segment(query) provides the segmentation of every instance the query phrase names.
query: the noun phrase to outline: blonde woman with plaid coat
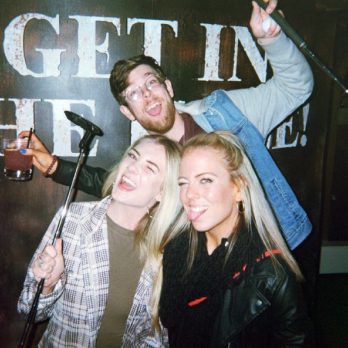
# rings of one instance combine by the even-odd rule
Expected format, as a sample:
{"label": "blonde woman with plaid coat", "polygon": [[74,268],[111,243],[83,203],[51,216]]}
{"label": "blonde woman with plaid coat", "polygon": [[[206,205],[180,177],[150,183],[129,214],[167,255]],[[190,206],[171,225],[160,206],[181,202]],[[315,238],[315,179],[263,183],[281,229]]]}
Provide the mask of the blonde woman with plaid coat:
{"label": "blonde woman with plaid coat", "polygon": [[[137,287],[145,259],[147,265],[151,264],[150,250],[158,249],[158,244],[164,237],[158,233],[165,230],[170,221],[167,217],[168,212],[179,211],[180,207],[178,196],[177,175],[180,157],[180,149],[176,143],[161,135],[148,135],[135,142],[107,178],[104,188],[105,193],[112,193],[99,202],[87,202],[71,204],[66,218],[61,237],[54,246],[50,245],[59,217],[59,211],[52,221],[30,263],[22,292],[18,304],[18,311],[27,314],[30,310],[38,282],[41,278],[45,279],[43,291],[40,297],[36,321],[50,320],[39,344],[40,347],[82,347],[129,346],[129,342],[135,347],[166,346],[166,334],[151,330],[151,323],[143,317],[141,321],[145,326],[139,326],[139,339],[142,343],[138,345],[134,336],[123,344],[122,339],[127,317],[132,305],[133,299],[142,295],[144,280],[148,273],[143,271],[142,280]],[[123,233],[113,241],[114,236],[110,230],[110,224],[116,225]],[[124,251],[122,237],[128,238],[127,251]],[[151,291],[152,279],[148,279],[149,286],[144,290]],[[126,273],[123,280],[118,276],[122,271]],[[136,264],[132,269],[126,269],[129,265]],[[146,308],[142,315],[146,315]]]}

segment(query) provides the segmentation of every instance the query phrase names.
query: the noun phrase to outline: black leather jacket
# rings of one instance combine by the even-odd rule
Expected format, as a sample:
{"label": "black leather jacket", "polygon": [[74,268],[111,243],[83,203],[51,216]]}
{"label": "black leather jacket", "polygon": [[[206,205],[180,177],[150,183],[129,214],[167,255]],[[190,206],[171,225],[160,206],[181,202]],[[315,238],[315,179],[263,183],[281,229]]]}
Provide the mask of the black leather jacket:
{"label": "black leather jacket", "polygon": [[[108,173],[105,169],[101,168],[84,165],[81,169],[77,184],[77,189],[100,198],[102,195],[102,187],[106,178]],[[57,168],[51,178],[56,182],[68,186],[71,184],[75,171],[76,163],[71,162],[59,159]]]}
{"label": "black leather jacket", "polygon": [[294,279],[294,275],[284,267],[279,269],[273,267],[271,258],[266,258],[252,267],[239,281],[231,283],[224,295],[223,305],[217,317],[215,324],[213,337],[210,346],[216,348],[224,347],[229,348],[236,347],[240,348],[247,347],[313,347],[311,324],[307,316],[305,306],[303,302],[301,285]]}

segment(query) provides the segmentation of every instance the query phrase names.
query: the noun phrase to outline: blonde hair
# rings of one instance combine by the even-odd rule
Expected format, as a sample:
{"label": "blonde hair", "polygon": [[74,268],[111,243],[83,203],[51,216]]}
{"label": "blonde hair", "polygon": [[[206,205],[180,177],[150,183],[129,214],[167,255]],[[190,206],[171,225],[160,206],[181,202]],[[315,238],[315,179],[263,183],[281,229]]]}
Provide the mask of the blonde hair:
{"label": "blonde hair", "polygon": [[[226,168],[230,174],[232,182],[240,189],[242,200],[244,204],[244,210],[243,214],[238,214],[241,218],[238,225],[243,222],[249,231],[254,224],[256,231],[259,235],[267,251],[269,251],[275,267],[281,267],[272,251],[274,249],[280,249],[280,256],[289,267],[298,279],[302,279],[302,274],[294,258],[288,248],[279,229],[277,221],[266,197],[262,187],[250,161],[246,154],[244,149],[237,137],[229,132],[220,131],[199,135],[189,140],[184,146],[182,152],[182,157],[186,153],[197,148],[210,148],[219,152],[225,161]],[[190,246],[188,258],[189,269],[193,262],[197,248],[197,231],[190,227]],[[228,255],[230,255],[238,235],[238,227],[235,232],[231,234]]]}
{"label": "blonde hair", "polygon": [[[139,222],[135,230],[135,245],[139,248],[141,258],[145,263],[145,267],[150,267],[154,272],[154,279],[150,306],[152,311],[152,322],[154,328],[159,328],[158,309],[162,280],[162,262],[164,246],[175,236],[181,231],[183,226],[186,226],[186,220],[184,216],[181,212],[182,208],[179,196],[178,175],[180,162],[181,148],[178,143],[162,135],[147,135],[140,138],[131,146],[127,149],[121,160],[127,155],[130,149],[135,147],[145,141],[150,141],[164,147],[166,156],[166,160],[164,176],[162,188],[161,200],[149,209],[148,214],[143,217]],[[104,184],[102,192],[104,196],[111,193],[113,184],[117,176],[119,164],[113,167]]]}

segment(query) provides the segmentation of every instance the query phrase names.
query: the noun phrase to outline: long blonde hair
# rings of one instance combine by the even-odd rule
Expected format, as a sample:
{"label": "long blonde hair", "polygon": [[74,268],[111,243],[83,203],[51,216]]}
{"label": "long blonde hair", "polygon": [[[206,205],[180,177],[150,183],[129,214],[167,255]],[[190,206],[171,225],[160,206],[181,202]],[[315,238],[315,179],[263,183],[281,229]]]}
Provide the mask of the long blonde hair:
{"label": "long blonde hair", "polygon": [[[139,248],[141,258],[145,263],[145,267],[150,267],[154,274],[154,279],[151,300],[152,315],[154,328],[159,328],[158,323],[158,309],[162,280],[162,259],[164,246],[181,231],[183,226],[186,226],[186,220],[184,216],[181,212],[182,208],[179,196],[178,175],[180,162],[181,148],[178,143],[162,135],[147,135],[140,138],[131,145],[126,151],[121,160],[127,155],[130,149],[135,147],[145,141],[150,141],[164,147],[166,156],[166,160],[164,176],[162,188],[161,200],[149,209],[148,214],[143,217],[139,222],[135,230],[135,246]],[[113,184],[117,176],[119,164],[113,167],[104,184],[102,192],[104,196],[111,193]]]}
{"label": "long blonde hair", "polygon": [[[249,231],[253,224],[267,251],[269,251],[275,266],[280,266],[273,254],[272,249],[280,249],[280,256],[293,272],[298,279],[302,279],[302,274],[294,258],[288,248],[279,229],[277,221],[266,197],[262,187],[251,163],[245,152],[244,148],[237,137],[229,132],[221,131],[198,135],[190,140],[184,145],[181,156],[193,149],[200,148],[210,148],[219,152],[225,161],[228,172],[233,183],[240,189],[242,200],[244,204],[244,213],[241,214],[244,221],[239,221],[245,224]],[[197,231],[190,227],[190,249],[188,259],[189,268],[193,262],[197,247]],[[228,255],[231,253],[238,234],[237,229],[236,232],[231,234]]]}

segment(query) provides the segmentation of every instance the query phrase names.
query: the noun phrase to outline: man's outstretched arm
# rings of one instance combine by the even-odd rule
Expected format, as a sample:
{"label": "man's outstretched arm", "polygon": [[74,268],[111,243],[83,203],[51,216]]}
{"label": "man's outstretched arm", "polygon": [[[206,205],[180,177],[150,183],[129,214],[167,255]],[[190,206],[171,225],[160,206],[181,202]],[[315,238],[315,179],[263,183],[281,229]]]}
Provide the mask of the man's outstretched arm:
{"label": "man's outstretched arm", "polygon": [[[33,149],[26,149],[26,153],[22,153],[25,155],[33,155],[33,164],[44,176],[51,177],[56,182],[68,186],[71,184],[75,171],[76,163],[63,160],[52,155],[38,137],[33,133],[31,138],[33,145]],[[77,184],[77,189],[89,194],[91,194],[97,197],[102,197],[102,187],[108,173],[105,169],[93,167],[86,165],[84,165],[81,169]],[[22,131],[19,135],[19,137],[26,137],[29,135],[29,131]]]}
{"label": "man's outstretched arm", "polygon": [[[263,23],[268,14],[260,8],[257,4],[253,2],[253,8],[250,22],[250,26],[254,36],[265,51],[273,71],[272,78],[256,87],[242,89],[228,90],[227,94],[244,115],[254,124],[263,136],[265,138],[273,128],[278,125],[308,99],[312,92],[313,88],[313,76],[309,65],[305,58],[295,45],[284,33],[280,32],[280,28],[273,21],[266,32]],[[206,111],[203,100],[197,100],[186,104],[176,103],[177,109],[195,116],[200,114]]]}

